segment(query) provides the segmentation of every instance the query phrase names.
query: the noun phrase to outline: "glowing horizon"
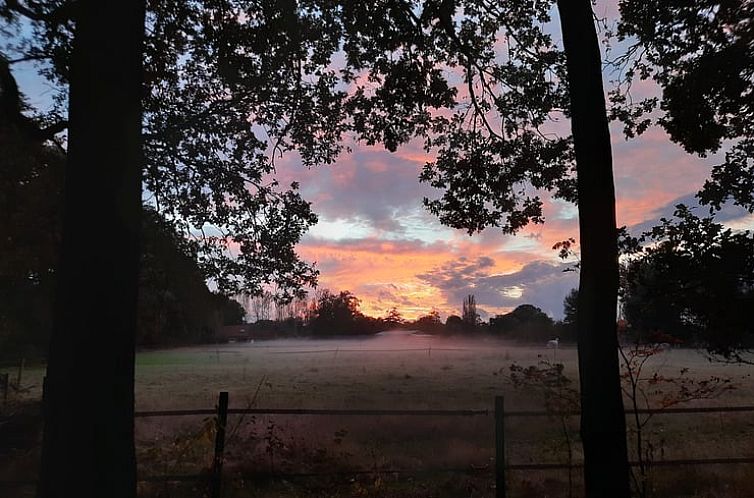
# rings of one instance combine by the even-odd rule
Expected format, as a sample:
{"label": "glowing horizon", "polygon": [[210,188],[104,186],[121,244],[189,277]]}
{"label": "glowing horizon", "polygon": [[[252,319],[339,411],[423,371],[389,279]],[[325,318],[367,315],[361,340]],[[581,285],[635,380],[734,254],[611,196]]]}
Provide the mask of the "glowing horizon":
{"label": "glowing horizon", "polygon": [[[519,304],[533,304],[556,318],[562,317],[562,303],[566,294],[579,283],[575,272],[563,272],[564,266],[551,245],[568,237],[579,238],[577,209],[573,204],[545,198],[545,224],[527,227],[515,236],[505,235],[491,228],[473,236],[443,226],[422,207],[422,198],[437,196],[438,192],[418,182],[419,171],[429,157],[417,146],[411,144],[393,154],[376,147],[349,144],[354,152],[342,156],[335,166],[309,170],[299,167],[290,159],[277,170],[282,182],[299,181],[304,195],[320,218],[320,223],[307,234],[297,248],[301,258],[316,263],[320,273],[320,287],[335,291],[348,290],[360,298],[362,312],[372,316],[384,316],[394,306],[409,320],[436,310],[444,316],[459,314],[463,297],[475,293],[478,309],[484,318],[509,311]],[[660,217],[672,215],[674,205],[679,202],[694,203],[693,195],[702,185],[717,157],[702,159],[689,155],[669,141],[661,129],[652,129],[639,138],[627,142],[616,126],[612,131],[618,224],[640,231],[656,223]],[[743,228],[752,226],[752,218],[739,213],[729,214],[722,219]]]}

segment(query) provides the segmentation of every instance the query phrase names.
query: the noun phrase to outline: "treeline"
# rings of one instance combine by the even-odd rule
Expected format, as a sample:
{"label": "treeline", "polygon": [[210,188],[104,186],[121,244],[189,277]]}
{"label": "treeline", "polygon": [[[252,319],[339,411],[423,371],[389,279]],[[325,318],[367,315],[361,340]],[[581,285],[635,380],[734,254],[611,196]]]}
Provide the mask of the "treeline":
{"label": "treeline", "polygon": [[[537,307],[528,304],[520,306],[508,314],[495,316],[487,323],[481,321],[476,310],[475,296],[469,295],[464,301],[461,315],[451,315],[443,322],[440,314],[435,310],[414,320],[405,319],[397,308],[390,309],[384,317],[373,317],[365,315],[359,310],[360,300],[348,290],[334,293],[326,289],[317,291],[310,300],[300,299],[288,304],[275,304],[269,294],[250,298],[245,304],[251,311],[253,322],[244,327],[249,333],[249,337],[261,337],[314,336],[319,337],[368,335],[391,329],[403,329],[414,330],[428,334],[445,335],[479,335],[490,334],[525,341],[545,341],[556,337],[575,340],[575,323],[571,321],[575,316],[575,307],[567,313],[565,321],[555,321]],[[575,299],[571,295],[565,302],[570,303]]]}
{"label": "treeline", "polygon": [[356,336],[373,334],[399,326],[403,321],[394,317],[377,318],[365,315],[360,310],[361,300],[349,291],[342,291],[335,293],[327,289],[316,291],[311,299],[300,298],[288,303],[275,303],[270,293],[248,298],[245,303],[250,312],[253,322],[244,327],[251,337],[324,336]]}
{"label": "treeline", "polygon": [[[488,322],[483,322],[475,312],[474,303],[474,295],[466,297],[461,315],[450,315],[443,324],[438,313],[434,312],[421,317],[415,321],[405,323],[406,327],[416,329],[427,333],[449,335],[486,335],[526,342],[544,342],[557,337],[563,340],[576,341],[575,308],[567,312],[564,320],[555,320],[536,306],[529,304],[520,305],[510,312],[491,317]],[[573,293],[566,300],[567,311],[574,300]]]}

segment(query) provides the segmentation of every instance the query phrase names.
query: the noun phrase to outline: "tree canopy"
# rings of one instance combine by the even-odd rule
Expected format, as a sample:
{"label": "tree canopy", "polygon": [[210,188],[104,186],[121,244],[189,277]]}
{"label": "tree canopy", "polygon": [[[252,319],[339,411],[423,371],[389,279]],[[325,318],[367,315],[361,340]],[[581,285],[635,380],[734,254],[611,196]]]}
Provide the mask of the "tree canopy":
{"label": "tree canopy", "polygon": [[[631,46],[614,61],[623,68],[622,85],[613,91],[614,117],[624,120],[628,134],[643,132],[652,123],[658,124],[667,132],[670,138],[690,153],[704,155],[724,149],[724,161],[713,167],[710,177],[699,193],[700,201],[718,210],[728,199],[754,213],[754,108],[752,104],[754,81],[754,5],[746,0],[642,1],[620,0],[620,17],[617,32],[618,38]],[[636,79],[653,81],[660,86],[661,98],[650,97],[635,102],[625,92]]]}
{"label": "tree canopy", "polygon": [[359,311],[360,300],[349,291],[341,291],[335,294],[326,289],[317,292],[308,320],[308,326],[313,334],[322,336],[331,335],[363,335],[375,333],[385,328],[384,320],[367,317]]}
{"label": "tree canopy", "polygon": [[[349,134],[369,144],[381,143],[390,150],[417,137],[438,159],[427,166],[421,179],[446,190],[441,199],[427,200],[427,207],[449,225],[474,232],[492,224],[512,233],[530,221],[542,222],[541,199],[524,188],[528,185],[574,199],[573,164],[569,138],[547,134],[547,122],[568,111],[562,53],[540,25],[550,21],[551,2],[521,3],[383,1],[358,7],[349,2],[259,2],[206,0],[198,2],[147,2],[145,133],[146,173],[144,185],[154,207],[172,221],[193,234],[204,272],[226,291],[257,291],[264,283],[275,282],[282,290],[312,283],[317,273],[296,258],[292,246],[316,219],[294,185],[281,187],[273,179],[276,161],[283,153],[295,150],[304,166],[333,163]],[[43,74],[59,86],[59,104],[46,113],[33,113],[36,120],[65,127],[64,107],[72,25],[70,2],[53,2],[7,2],[0,10],[7,32],[17,35],[5,49],[19,59],[39,60]],[[507,41],[503,57],[496,48],[496,35]],[[21,27],[21,17],[33,27],[30,37]],[[459,25],[449,17],[460,10],[465,14]]]}
{"label": "tree canopy", "polygon": [[505,337],[518,339],[526,341],[539,342],[546,341],[553,338],[556,334],[553,320],[539,308],[530,304],[518,305],[512,312],[502,315],[498,315],[490,320],[490,331]]}
{"label": "tree canopy", "polygon": [[644,235],[645,246],[637,250],[624,265],[622,293],[624,314],[636,335],[645,340],[652,340],[655,335],[668,335],[690,344],[706,348],[712,353],[731,359],[742,359],[742,352],[751,349],[754,335],[750,314],[754,301],[754,235],[749,231],[734,231],[726,228],[709,217],[700,218],[687,207],[679,204],[672,219],[662,219],[659,225]]}

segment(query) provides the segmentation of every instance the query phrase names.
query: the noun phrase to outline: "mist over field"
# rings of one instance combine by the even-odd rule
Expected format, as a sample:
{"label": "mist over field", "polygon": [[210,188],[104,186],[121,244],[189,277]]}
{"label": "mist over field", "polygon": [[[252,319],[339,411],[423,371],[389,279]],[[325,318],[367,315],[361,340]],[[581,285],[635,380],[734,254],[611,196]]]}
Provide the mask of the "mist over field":
{"label": "mist over field", "polygon": [[0,497],[17,498],[751,498],[754,467],[754,137],[754,0],[554,0],[194,1],[0,0]]}

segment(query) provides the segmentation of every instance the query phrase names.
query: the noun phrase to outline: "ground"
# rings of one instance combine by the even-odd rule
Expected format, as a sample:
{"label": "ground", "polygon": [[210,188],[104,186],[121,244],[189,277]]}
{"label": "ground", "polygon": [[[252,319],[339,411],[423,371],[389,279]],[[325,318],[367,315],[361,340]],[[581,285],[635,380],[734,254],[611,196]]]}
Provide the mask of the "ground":
{"label": "ground", "polygon": [[[136,367],[136,405],[137,411],[214,408],[219,391],[229,391],[230,407],[243,408],[482,409],[491,414],[468,417],[230,416],[226,474],[238,477],[225,491],[236,496],[247,496],[249,483],[240,477],[255,474],[254,490],[268,496],[352,496],[493,496],[494,429],[492,413],[495,395],[504,395],[506,411],[542,409],[542,397],[537,391],[516,389],[510,379],[510,364],[535,365],[543,361],[563,362],[565,375],[577,383],[575,347],[563,344],[556,350],[538,344],[526,346],[502,341],[443,339],[397,331],[376,337],[344,340],[279,340],[139,352]],[[754,416],[747,414],[693,414],[656,416],[644,430],[652,460],[754,456]],[[136,427],[141,476],[200,474],[209,468],[213,444],[212,417],[180,417],[138,418]],[[569,440],[574,462],[580,461],[576,418],[539,417],[506,419],[506,450],[508,463],[566,463]],[[729,378],[736,388],[716,399],[697,401],[694,405],[749,405],[754,396],[750,367],[710,362],[694,349],[670,349],[652,356],[644,375],[678,376],[684,367],[692,379]],[[739,496],[739,485],[754,475],[754,465],[652,469],[654,496]],[[569,496],[568,471],[510,471],[511,496]],[[43,369],[30,367],[24,371],[25,398],[39,398]],[[180,496],[177,485],[141,483],[143,496]],[[299,474],[286,479],[259,480],[259,475],[271,472]],[[578,471],[573,472],[572,492],[578,495]],[[325,478],[300,474],[338,473]],[[345,477],[352,469],[363,473]],[[0,467],[0,478],[8,477]]]}

